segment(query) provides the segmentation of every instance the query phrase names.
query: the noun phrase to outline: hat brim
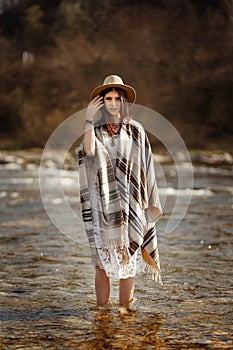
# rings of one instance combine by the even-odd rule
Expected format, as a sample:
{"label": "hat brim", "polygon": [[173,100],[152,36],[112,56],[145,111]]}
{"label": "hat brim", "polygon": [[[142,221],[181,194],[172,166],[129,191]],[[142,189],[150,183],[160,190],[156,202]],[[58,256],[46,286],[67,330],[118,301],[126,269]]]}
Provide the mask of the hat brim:
{"label": "hat brim", "polygon": [[91,93],[91,99],[95,98],[98,95],[103,91],[110,88],[119,88],[125,91],[127,95],[128,102],[132,104],[135,103],[136,97],[136,92],[134,88],[128,85],[118,84],[107,84],[105,85],[97,86]]}

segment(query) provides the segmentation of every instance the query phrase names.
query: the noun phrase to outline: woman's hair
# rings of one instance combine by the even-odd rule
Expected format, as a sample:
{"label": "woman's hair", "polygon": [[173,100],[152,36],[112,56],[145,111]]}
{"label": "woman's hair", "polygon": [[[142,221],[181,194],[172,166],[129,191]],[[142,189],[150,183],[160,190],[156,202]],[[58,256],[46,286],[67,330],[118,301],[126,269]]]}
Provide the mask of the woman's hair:
{"label": "woman's hair", "polygon": [[[115,87],[117,88],[108,88],[104,90],[100,93],[100,96],[104,97],[108,92],[112,91],[116,91],[119,93],[121,105],[120,110],[121,120],[122,122],[125,118],[129,118],[129,116],[128,99],[127,94],[123,89]],[[99,125],[101,125],[105,124],[106,120],[105,118],[107,114],[107,112],[105,108],[105,106],[103,106],[100,111],[101,111],[102,116],[98,122]]]}

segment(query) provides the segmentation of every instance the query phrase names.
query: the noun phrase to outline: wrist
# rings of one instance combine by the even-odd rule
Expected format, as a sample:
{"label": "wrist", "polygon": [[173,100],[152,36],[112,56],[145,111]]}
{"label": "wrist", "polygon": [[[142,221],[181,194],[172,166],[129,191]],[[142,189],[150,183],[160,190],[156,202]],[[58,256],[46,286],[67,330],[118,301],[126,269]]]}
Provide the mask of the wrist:
{"label": "wrist", "polygon": [[86,119],[85,122],[85,123],[90,124],[94,126],[95,125],[95,121],[90,119]]}

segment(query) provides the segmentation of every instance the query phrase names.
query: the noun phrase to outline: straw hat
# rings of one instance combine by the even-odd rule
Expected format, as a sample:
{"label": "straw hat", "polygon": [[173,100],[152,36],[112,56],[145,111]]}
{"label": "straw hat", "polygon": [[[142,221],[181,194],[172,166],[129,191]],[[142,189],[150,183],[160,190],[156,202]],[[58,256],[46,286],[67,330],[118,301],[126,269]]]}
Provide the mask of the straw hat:
{"label": "straw hat", "polygon": [[136,92],[134,88],[128,85],[125,85],[120,77],[116,75],[111,75],[106,77],[103,83],[103,85],[97,86],[91,93],[91,99],[92,99],[98,95],[104,90],[112,87],[113,88],[119,88],[125,91],[127,95],[129,104],[130,103],[134,103],[136,98]]}

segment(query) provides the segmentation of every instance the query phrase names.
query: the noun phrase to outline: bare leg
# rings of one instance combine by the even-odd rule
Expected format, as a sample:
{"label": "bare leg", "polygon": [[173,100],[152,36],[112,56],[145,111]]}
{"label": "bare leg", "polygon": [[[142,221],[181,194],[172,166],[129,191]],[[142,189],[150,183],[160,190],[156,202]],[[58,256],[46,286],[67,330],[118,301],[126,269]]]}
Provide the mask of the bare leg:
{"label": "bare leg", "polygon": [[122,306],[126,305],[133,299],[134,293],[134,278],[132,277],[130,277],[126,279],[120,279],[119,294],[119,302],[120,306]]}
{"label": "bare leg", "polygon": [[97,304],[97,305],[102,306],[106,305],[108,302],[110,294],[110,281],[106,274],[104,269],[100,269],[99,267],[96,267],[95,287],[96,292]]}

